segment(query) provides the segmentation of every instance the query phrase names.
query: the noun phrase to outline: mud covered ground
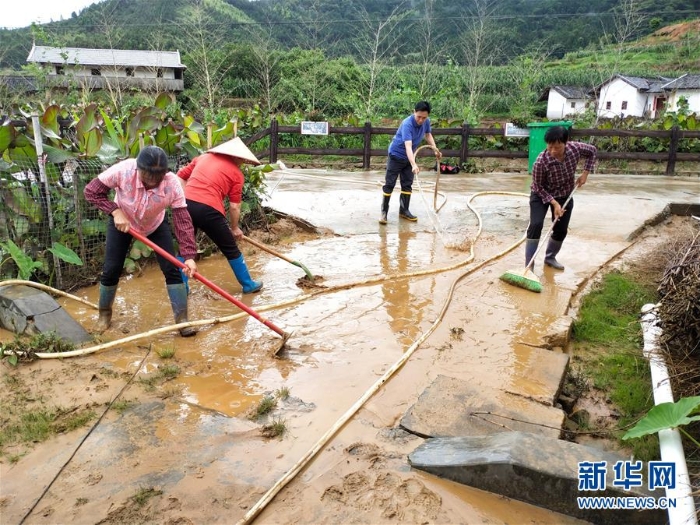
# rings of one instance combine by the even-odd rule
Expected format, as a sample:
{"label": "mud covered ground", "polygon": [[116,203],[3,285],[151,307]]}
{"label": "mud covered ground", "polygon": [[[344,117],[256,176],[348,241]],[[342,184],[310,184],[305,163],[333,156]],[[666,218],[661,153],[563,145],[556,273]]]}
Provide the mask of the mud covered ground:
{"label": "mud covered ground", "polygon": [[[36,443],[4,446],[0,471],[0,508],[3,523],[234,523],[241,519],[268,489],[297,464],[331,427],[434,322],[439,325],[408,362],[357,411],[258,516],[255,523],[579,523],[571,518],[411,470],[406,457],[424,440],[401,429],[399,420],[436,376],[442,374],[492,388],[525,389],[535,397],[543,386],[533,382],[529,349],[542,346],[541,331],[576,304],[575,298],[606,266],[649,256],[676,224],[672,221],[645,231],[632,243],[625,238],[674,199],[691,199],[696,182],[672,180],[655,187],[642,178],[625,184],[609,177],[581,196],[563,260],[568,268],[559,274],[537,268],[545,288],[543,295],[508,288],[497,276],[520,265],[520,249],[498,256],[506,247],[517,243],[527,222],[527,199],[515,196],[485,196],[477,203],[483,220],[482,231],[465,206],[467,196],[492,186],[522,192],[526,177],[517,175],[496,180],[464,177],[444,184],[451,199],[435,224],[415,197],[418,224],[399,223],[393,207],[388,227],[378,231],[378,174],[333,174],[344,183],[286,177],[270,204],[330,229],[317,237],[282,224],[276,233],[255,237],[310,268],[333,293],[320,293],[297,286],[301,269],[250,246],[243,248],[253,274],[266,282],[262,294],[241,299],[293,334],[280,358],[272,358],[280,339],[256,321],[247,318],[202,326],[196,338],[184,339],[170,332],[73,359],[36,361],[13,369],[3,362],[3,425],[14,413],[41,407],[62,411],[57,422],[80,413],[91,416],[87,425]],[[120,284],[114,324],[103,340],[138,334],[173,322],[158,269],[150,269],[138,278],[124,278]],[[235,308],[195,282],[190,297],[191,319],[215,319],[235,313]],[[224,261],[215,255],[199,263],[201,273],[241,297]],[[89,329],[97,315],[90,308],[60,300],[73,317]],[[249,418],[264,397],[276,398],[277,406],[261,419]],[[474,239],[474,265],[467,252],[446,248],[449,241]],[[264,437],[263,426],[275,421],[285,422],[286,432],[280,437]],[[95,287],[77,294],[96,302]],[[478,261],[493,262],[462,278]],[[404,279],[395,276],[427,270],[435,272]],[[460,278],[449,302],[448,290]]]}

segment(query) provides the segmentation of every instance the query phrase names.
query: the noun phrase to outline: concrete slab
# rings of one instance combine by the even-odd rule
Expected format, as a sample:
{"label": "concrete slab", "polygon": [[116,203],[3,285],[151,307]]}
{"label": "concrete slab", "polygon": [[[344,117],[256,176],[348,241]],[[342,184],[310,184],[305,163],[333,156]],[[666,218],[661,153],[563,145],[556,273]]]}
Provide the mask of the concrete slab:
{"label": "concrete slab", "polygon": [[549,350],[516,343],[513,347],[514,364],[513,362],[514,376],[512,384],[504,387],[505,392],[530,399],[541,404],[552,406],[556,405],[568,369],[569,355],[557,350]]}
{"label": "concrete slab", "polygon": [[511,393],[482,386],[473,386],[463,381],[440,375],[433,382],[421,395],[418,400],[403,417],[400,424],[406,430],[422,437],[446,437],[487,435],[492,433],[515,430],[526,431],[553,438],[559,438],[565,417],[564,411]]}
{"label": "concrete slab", "polygon": [[[619,498],[665,496],[663,490],[655,494],[643,488],[637,488],[627,491],[613,485],[615,462],[628,459],[596,449],[561,440],[523,432],[503,432],[485,436],[454,437],[429,439],[409,455],[409,463],[414,468],[460,483],[529,503],[598,524],[614,525],[653,524],[665,523],[668,519],[664,510],[617,510],[579,509],[577,497],[594,496]],[[579,491],[578,464],[584,462],[606,462],[606,489],[598,491]]]}
{"label": "concrete slab", "polygon": [[46,334],[53,332],[62,339],[78,345],[92,340],[90,334],[81,327],[50,295],[43,291],[29,286],[22,285],[0,286],[0,324],[3,328],[18,334],[32,335],[41,333]]}

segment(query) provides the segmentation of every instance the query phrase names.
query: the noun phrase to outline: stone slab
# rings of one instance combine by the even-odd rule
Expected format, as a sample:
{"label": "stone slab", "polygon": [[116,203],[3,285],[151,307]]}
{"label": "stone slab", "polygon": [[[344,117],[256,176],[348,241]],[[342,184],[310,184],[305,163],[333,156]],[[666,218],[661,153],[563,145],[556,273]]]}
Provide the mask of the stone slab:
{"label": "stone slab", "polygon": [[409,432],[424,437],[443,437],[488,435],[493,433],[515,430],[531,432],[553,438],[559,438],[565,417],[564,412],[560,409],[542,404],[522,396],[482,386],[473,386],[463,381],[445,376],[439,375],[401,419],[400,425]]}
{"label": "stone slab", "polygon": [[0,325],[4,328],[15,333],[30,335],[41,333],[46,334],[53,332],[59,337],[78,345],[92,340],[91,335],[69,315],[50,295],[43,291],[29,286],[22,285],[0,286]]}
{"label": "stone slab", "polygon": [[514,343],[513,348],[514,359],[513,370],[513,380],[503,389],[509,393],[532,399],[542,404],[552,406],[556,405],[569,366],[569,355],[559,351],[548,350],[518,343]]}
{"label": "stone slab", "polygon": [[[626,459],[604,451],[565,441],[522,432],[503,432],[485,436],[476,436],[428,439],[408,456],[412,467],[462,484],[522,501],[597,524],[614,525],[658,524],[667,522],[667,513],[662,510],[617,510],[579,509],[577,497],[586,496],[619,497],[664,497],[666,492],[659,490],[652,493],[644,488],[637,488],[627,491],[613,485],[614,475],[613,464]],[[578,463],[583,461],[606,461],[606,490],[579,492]]]}

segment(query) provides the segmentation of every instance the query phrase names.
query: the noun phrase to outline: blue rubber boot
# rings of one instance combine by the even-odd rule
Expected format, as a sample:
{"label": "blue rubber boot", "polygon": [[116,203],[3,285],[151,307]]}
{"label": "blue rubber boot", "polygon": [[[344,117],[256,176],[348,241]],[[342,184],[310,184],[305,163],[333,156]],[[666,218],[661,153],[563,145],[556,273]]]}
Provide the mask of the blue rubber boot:
{"label": "blue rubber boot", "polygon": [[[179,269],[187,294],[189,295],[190,290],[188,282],[189,278],[180,267]],[[183,263],[184,263],[185,259],[181,256],[179,255],[175,257],[177,258],[177,260]]]}
{"label": "blue rubber boot", "polygon": [[[537,250],[539,243],[539,239],[526,239],[525,250],[525,257],[526,266],[527,268],[532,258]],[[533,269],[534,267],[534,262],[530,268]]]}
{"label": "blue rubber boot", "polygon": [[[188,322],[188,314],[187,291],[184,284],[172,284],[166,286],[171,305],[176,323]],[[180,329],[179,332],[182,337],[188,337],[193,336],[197,333],[195,327],[186,327]]]}
{"label": "blue rubber boot", "polygon": [[242,287],[242,292],[245,294],[254,293],[260,291],[263,286],[263,282],[253,280],[250,275],[242,254],[236,259],[228,260],[236,278]]}
{"label": "blue rubber boot", "polygon": [[563,270],[565,269],[564,265],[563,265],[556,260],[556,256],[559,252],[561,248],[563,241],[557,241],[550,238],[548,244],[544,261],[546,265],[551,267],[557,270]]}
{"label": "blue rubber boot", "polygon": [[110,326],[113,312],[113,305],[118,285],[110,286],[99,285],[99,301],[98,305],[99,311],[99,315],[98,322],[95,328],[95,331],[100,334],[107,330]]}

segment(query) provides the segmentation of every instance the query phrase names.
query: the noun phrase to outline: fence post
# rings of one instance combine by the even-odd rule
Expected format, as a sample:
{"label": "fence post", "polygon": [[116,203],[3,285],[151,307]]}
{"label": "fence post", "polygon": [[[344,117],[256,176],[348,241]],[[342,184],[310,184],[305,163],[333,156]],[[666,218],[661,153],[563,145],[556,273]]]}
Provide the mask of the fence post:
{"label": "fence post", "polygon": [[469,131],[470,127],[468,123],[463,123],[461,131],[461,139],[460,160],[460,164],[466,163],[468,156],[468,149]]}
{"label": "fence post", "polygon": [[666,171],[666,175],[673,175],[675,172],[675,166],[676,162],[678,145],[680,136],[680,130],[677,125],[672,127],[671,132],[671,138],[669,148],[669,153],[667,166]]}
{"label": "fence post", "polygon": [[[31,115],[39,172],[40,184],[40,189],[46,204],[49,232],[47,247],[52,247],[53,243],[53,234],[54,228],[50,192],[45,167],[45,158],[43,150],[43,142],[41,132],[41,128],[38,114],[35,113]],[[62,286],[62,275],[59,260],[55,253],[52,252],[54,268],[56,272],[56,285],[59,290]]]}
{"label": "fence post", "polygon": [[371,133],[372,129],[371,122],[365,122],[364,129],[363,159],[363,169],[368,170],[371,166]]}
{"label": "fence post", "polygon": [[270,163],[276,163],[277,161],[278,142],[279,138],[278,131],[278,122],[276,117],[271,120],[270,133]]}

